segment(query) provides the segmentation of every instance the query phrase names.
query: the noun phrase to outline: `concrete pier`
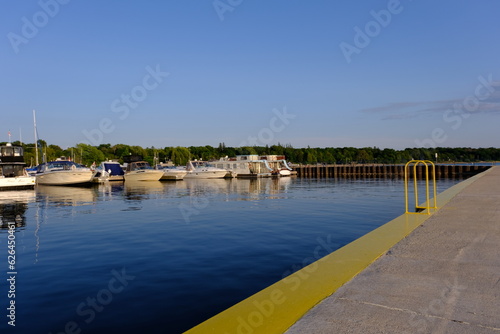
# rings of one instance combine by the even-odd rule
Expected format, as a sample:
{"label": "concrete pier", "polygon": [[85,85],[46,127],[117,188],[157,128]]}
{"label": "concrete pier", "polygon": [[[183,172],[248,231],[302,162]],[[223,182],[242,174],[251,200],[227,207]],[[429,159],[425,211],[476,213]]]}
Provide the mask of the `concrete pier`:
{"label": "concrete pier", "polygon": [[471,182],[407,237],[398,243],[359,274],[313,308],[289,329],[285,334],[366,333],[491,333],[500,334],[500,167],[493,167]]}

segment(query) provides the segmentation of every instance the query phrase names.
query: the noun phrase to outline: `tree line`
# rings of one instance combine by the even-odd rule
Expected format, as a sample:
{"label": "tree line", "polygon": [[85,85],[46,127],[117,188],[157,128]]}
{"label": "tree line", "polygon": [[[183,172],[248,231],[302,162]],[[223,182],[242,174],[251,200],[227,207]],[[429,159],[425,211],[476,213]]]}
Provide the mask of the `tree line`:
{"label": "tree line", "polygon": [[[221,142],[218,147],[209,146],[169,147],[162,148],[134,146],[123,144],[103,144],[96,146],[80,143],[72,147],[65,149],[53,144],[48,145],[45,141],[40,140],[39,163],[43,154],[47,162],[63,156],[88,166],[95,162],[97,164],[106,160],[119,160],[122,164],[125,156],[136,155],[141,156],[150,163],[171,161],[177,165],[185,165],[188,160],[210,160],[239,155],[255,154],[260,155],[285,155],[288,162],[302,164],[335,164],[370,163],[393,164],[403,163],[415,159],[436,161],[440,163],[465,162],[500,161],[500,148],[448,148],[444,147],[430,148],[407,148],[403,150],[398,150],[387,148],[382,149],[375,147],[354,148],[356,147],[296,148],[289,145],[230,147]],[[35,145],[17,142],[11,144],[24,147],[26,163],[31,166],[35,164]]]}

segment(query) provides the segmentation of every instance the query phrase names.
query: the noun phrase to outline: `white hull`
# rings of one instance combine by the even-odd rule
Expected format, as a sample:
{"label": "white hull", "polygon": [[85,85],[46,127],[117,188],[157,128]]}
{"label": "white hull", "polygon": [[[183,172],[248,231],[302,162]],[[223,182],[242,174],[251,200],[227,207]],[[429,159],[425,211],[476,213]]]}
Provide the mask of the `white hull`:
{"label": "white hull", "polygon": [[272,170],[267,163],[267,161],[257,159],[259,157],[255,155],[250,155],[248,156],[238,156],[236,160],[232,159],[222,159],[215,161],[210,162],[212,165],[218,168],[224,169],[228,171],[228,175],[225,177],[251,178],[270,177]]}
{"label": "white hull", "polygon": [[19,176],[17,177],[0,177],[0,190],[28,189],[33,188],[34,188],[36,182],[35,181],[35,177],[29,176]]}
{"label": "white hull", "polygon": [[283,169],[279,171],[279,175],[282,176],[291,176],[291,171],[286,169]]}
{"label": "white hull", "polygon": [[195,168],[195,170],[187,172],[187,173],[184,178],[187,179],[211,179],[224,178],[228,171],[224,170],[196,170]]}
{"label": "white hull", "polygon": [[42,185],[71,185],[86,184],[91,183],[95,172],[88,170],[81,171],[75,170],[59,170],[57,171],[49,171],[42,173],[36,175],[36,183]]}
{"label": "white hull", "polygon": [[188,171],[176,170],[163,170],[164,173],[162,177],[161,176],[161,180],[181,180],[186,176],[187,172]]}
{"label": "white hull", "polygon": [[147,170],[141,170],[127,171],[124,177],[126,182],[127,181],[159,181],[160,179],[163,175],[163,171],[159,170],[145,169]]}
{"label": "white hull", "polygon": [[93,179],[93,183],[102,183],[118,181],[124,181],[124,176],[120,175],[114,175],[110,176],[106,176],[94,177]]}

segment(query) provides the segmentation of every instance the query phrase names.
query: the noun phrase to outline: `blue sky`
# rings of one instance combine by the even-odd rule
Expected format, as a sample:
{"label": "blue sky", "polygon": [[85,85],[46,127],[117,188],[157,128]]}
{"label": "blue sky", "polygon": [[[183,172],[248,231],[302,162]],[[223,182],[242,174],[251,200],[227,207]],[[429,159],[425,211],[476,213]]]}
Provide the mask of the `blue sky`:
{"label": "blue sky", "polygon": [[36,109],[39,137],[64,148],[80,142],[139,145],[145,147],[216,145],[223,141],[227,146],[289,144],[298,147],[376,146],[382,148],[428,147],[433,146],[500,147],[500,72],[499,61],[500,3],[494,0],[470,1],[391,0],[387,1],[210,0],[154,1],[4,0],[0,20],[0,92],[0,141],[6,141],[8,130],[17,141],[21,129],[23,141],[33,142],[32,110]]}

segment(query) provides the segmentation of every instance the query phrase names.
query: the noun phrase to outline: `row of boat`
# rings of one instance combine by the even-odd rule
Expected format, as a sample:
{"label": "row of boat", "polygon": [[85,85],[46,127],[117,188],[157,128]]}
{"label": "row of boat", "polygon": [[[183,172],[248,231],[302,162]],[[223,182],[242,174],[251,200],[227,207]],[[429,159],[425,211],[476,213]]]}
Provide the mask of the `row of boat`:
{"label": "row of boat", "polygon": [[61,158],[54,161],[45,162],[28,171],[25,166],[22,147],[9,144],[0,147],[0,189],[10,189],[33,188],[35,184],[46,185],[83,185],[87,184],[114,181],[146,181],[194,179],[199,178],[205,179],[231,177],[265,177],[274,175],[279,176],[289,176],[292,172],[284,157],[248,155],[231,158],[226,157],[219,160],[210,162],[200,161],[189,161],[185,167],[171,167],[164,164],[157,164],[154,169],[147,161],[132,161],[123,166],[114,161],[104,161],[98,167],[90,168],[67,159]]}

